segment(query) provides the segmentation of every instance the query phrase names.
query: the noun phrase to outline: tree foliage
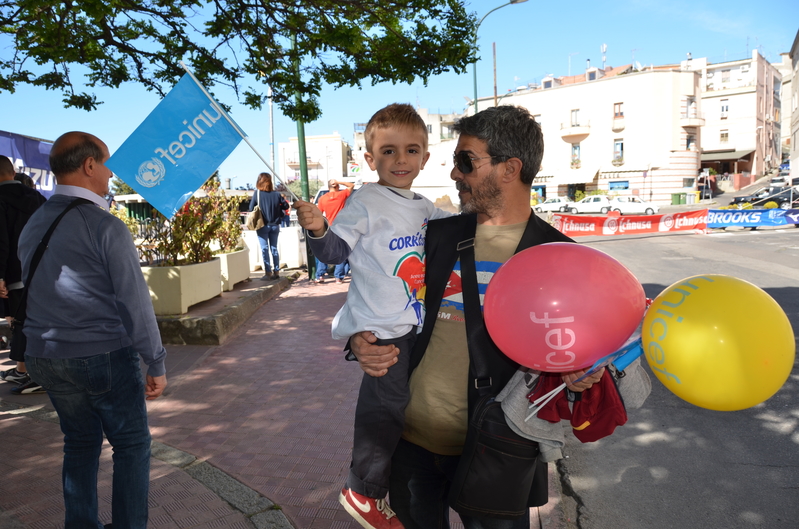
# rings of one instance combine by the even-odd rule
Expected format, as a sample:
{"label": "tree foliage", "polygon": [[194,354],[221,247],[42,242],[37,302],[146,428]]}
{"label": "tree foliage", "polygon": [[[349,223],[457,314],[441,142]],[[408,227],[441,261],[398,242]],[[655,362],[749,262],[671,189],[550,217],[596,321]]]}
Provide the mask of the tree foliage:
{"label": "tree foliage", "polygon": [[111,179],[111,194],[115,196],[118,195],[122,195],[135,194],[136,192],[132,187],[116,176]]}
{"label": "tree foliage", "polygon": [[117,87],[126,82],[135,81],[163,96],[184,73],[178,62],[182,59],[209,89],[216,85],[230,86],[245,105],[258,110],[267,100],[267,86],[273,90],[272,99],[290,118],[313,121],[321,115],[318,99],[322,85],[361,87],[364,81],[408,83],[450,70],[461,73],[474,58],[472,43],[475,17],[466,11],[462,0],[228,0],[0,0],[0,90],[12,92],[20,85],[29,84],[63,92],[65,105],[91,110],[101,104],[95,94],[81,90],[98,86]]}

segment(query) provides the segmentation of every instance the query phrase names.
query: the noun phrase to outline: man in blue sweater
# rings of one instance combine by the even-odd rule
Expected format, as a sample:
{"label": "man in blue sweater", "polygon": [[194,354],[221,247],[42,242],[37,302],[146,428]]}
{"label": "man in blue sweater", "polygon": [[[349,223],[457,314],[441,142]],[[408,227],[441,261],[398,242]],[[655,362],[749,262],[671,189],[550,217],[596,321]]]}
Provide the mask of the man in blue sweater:
{"label": "man in blue sweater", "polygon": [[[54,195],[32,216],[19,237],[19,255],[27,279],[34,254],[44,234],[70,203],[79,198],[90,200],[67,212],[56,228],[28,286],[27,315],[23,330],[27,338],[26,365],[32,378],[45,388],[59,417],[64,437],[63,483],[66,528],[103,527],[98,520],[97,477],[104,433],[113,448],[112,524],[115,529],[146,528],[148,515],[150,439],[145,402],[161,395],[167,384],[164,361],[166,356],[134,243],[125,224],[109,213],[105,198],[112,173],[104,164],[110,156],[107,146],[99,139],[83,132],[69,132],[55,140],[49,161],[57,183]],[[145,381],[140,371],[139,356],[148,367]]]}

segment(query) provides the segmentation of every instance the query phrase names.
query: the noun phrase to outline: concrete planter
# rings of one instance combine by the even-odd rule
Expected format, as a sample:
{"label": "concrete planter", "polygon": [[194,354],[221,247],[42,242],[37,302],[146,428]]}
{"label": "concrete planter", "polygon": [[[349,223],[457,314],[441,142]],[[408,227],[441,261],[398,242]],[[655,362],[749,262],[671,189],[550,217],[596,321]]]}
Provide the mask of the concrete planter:
{"label": "concrete planter", "polygon": [[236,283],[243,281],[249,278],[250,272],[249,249],[245,248],[243,250],[220,254],[215,255],[220,259],[221,273],[221,284],[222,291],[231,291]]}
{"label": "concrete planter", "polygon": [[154,309],[156,315],[185,314],[190,306],[220,295],[222,291],[220,259],[215,257],[212,261],[196,264],[166,267],[142,267],[142,272],[150,290],[150,294]]}

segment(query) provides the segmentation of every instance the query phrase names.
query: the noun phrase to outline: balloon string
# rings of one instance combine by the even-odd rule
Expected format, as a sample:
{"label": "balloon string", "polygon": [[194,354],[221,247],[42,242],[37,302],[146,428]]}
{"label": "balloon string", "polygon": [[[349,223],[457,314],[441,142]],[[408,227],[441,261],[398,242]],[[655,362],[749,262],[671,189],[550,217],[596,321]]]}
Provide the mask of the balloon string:
{"label": "balloon string", "polygon": [[525,422],[536,415],[540,410],[544,407],[561,391],[566,387],[566,383],[561,384],[561,385],[535,400],[529,406],[529,408],[534,408],[532,412],[525,418]]}

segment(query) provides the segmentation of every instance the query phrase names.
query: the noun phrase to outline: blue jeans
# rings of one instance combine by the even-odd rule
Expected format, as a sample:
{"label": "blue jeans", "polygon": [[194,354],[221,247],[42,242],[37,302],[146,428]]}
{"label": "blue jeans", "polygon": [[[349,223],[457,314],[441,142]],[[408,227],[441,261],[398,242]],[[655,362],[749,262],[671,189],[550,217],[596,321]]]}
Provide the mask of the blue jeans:
{"label": "blue jeans", "polygon": [[139,365],[139,357],[130,346],[111,352],[89,357],[64,359],[42,358],[25,355],[26,366],[33,378],[47,390],[48,395],[59,417],[61,429],[64,435],[64,453],[62,478],[65,507],[65,529],[103,528],[98,519],[97,478],[104,433],[113,449],[112,523],[115,529],[145,529],[147,525],[151,436],[148,428],[143,379]]}
{"label": "blue jeans", "polygon": [[[392,458],[390,482],[390,505],[406,529],[450,529],[448,497],[450,485],[455,473],[460,456],[446,456],[433,453],[401,438]],[[529,515],[515,520],[509,520],[486,518],[476,518],[460,515],[465,529],[529,529]]]}
{"label": "blue jeans", "polygon": [[[267,225],[256,231],[262,252],[263,263],[265,273],[270,273],[273,269],[276,271],[280,269],[277,242],[280,229],[280,225]],[[273,267],[269,267],[270,255],[272,260]]]}
{"label": "blue jeans", "polygon": [[[347,260],[343,263],[335,265],[334,270],[334,277],[337,279],[345,279],[346,274],[349,270],[349,265]],[[316,278],[319,279],[323,277],[327,271],[328,265],[322,262],[316,257]]]}

